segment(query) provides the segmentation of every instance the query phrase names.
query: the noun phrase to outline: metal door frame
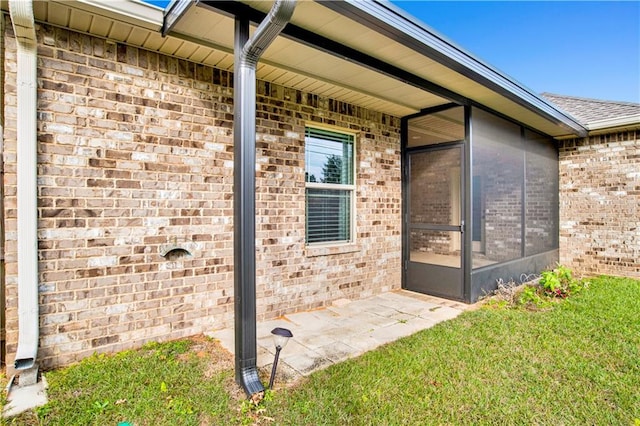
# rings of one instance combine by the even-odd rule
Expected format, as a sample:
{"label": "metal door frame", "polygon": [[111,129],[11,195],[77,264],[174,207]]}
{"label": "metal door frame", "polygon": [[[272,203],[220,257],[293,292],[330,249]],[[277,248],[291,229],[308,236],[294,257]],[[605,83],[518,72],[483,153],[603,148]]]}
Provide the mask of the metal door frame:
{"label": "metal door frame", "polygon": [[[410,175],[409,158],[412,153],[421,152],[455,146],[461,146],[461,163],[460,178],[461,204],[460,208],[461,256],[460,279],[462,286],[462,292],[460,300],[464,302],[470,303],[471,269],[471,262],[472,236],[467,225],[471,220],[471,202],[470,198],[471,172],[471,148],[470,139],[472,122],[470,105],[449,104],[424,110],[419,113],[404,117],[401,121],[401,131],[402,153],[401,158],[402,180],[402,288],[406,290],[410,253],[409,247],[410,229],[409,204],[410,200],[409,195]],[[465,136],[464,140],[444,143],[436,145],[408,148],[408,125],[410,119],[426,115],[456,106],[464,106]]]}
{"label": "metal door frame", "polygon": [[[404,287],[408,288],[409,274],[411,269],[410,250],[411,229],[422,229],[428,231],[437,231],[454,232],[459,237],[460,259],[459,270],[457,276],[457,283],[453,283],[455,287],[460,289],[460,291],[454,291],[455,294],[446,294],[434,289],[431,294],[435,296],[451,298],[457,300],[464,300],[465,292],[464,290],[465,286],[464,274],[465,270],[465,255],[466,251],[465,242],[465,181],[464,177],[465,171],[465,151],[464,141],[458,141],[407,149],[406,158],[406,168],[405,195],[406,211],[404,223],[405,229],[403,245],[405,249],[404,267]],[[410,222],[410,208],[411,192],[410,187],[411,165],[411,159],[412,155],[425,154],[452,149],[458,150],[460,168],[459,191],[459,225],[431,224],[424,224],[416,226]],[[440,265],[433,265],[434,269],[433,273],[437,273],[437,269],[447,268]],[[441,271],[442,277],[449,273]]]}

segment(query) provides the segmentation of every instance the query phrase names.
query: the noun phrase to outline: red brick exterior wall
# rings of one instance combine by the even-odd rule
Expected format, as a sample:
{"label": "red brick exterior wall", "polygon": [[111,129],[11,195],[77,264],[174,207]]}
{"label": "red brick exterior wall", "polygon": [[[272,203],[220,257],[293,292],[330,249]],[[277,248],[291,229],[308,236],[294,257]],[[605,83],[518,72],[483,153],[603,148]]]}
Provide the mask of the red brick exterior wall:
{"label": "red brick exterior wall", "polygon": [[[95,352],[109,352],[138,347],[148,340],[168,340],[228,326],[233,324],[233,105],[232,73],[49,26],[38,26],[38,210],[39,216],[40,366],[50,368],[74,362]],[[257,255],[258,319],[263,319],[324,306],[339,298],[357,299],[401,286],[401,192],[399,118],[258,81],[257,178]],[[308,248],[305,244],[304,125],[319,122],[356,133],[356,242],[346,247]],[[4,84],[5,119],[3,157],[5,167],[4,194],[6,277],[5,281],[7,365],[12,364],[17,342],[16,126],[15,41],[9,24],[5,36],[6,65]],[[174,246],[188,250],[193,256],[160,256]]]}
{"label": "red brick exterior wall", "polygon": [[560,262],[585,275],[605,274],[634,277],[640,277],[640,131],[630,131],[570,140],[560,141]]}

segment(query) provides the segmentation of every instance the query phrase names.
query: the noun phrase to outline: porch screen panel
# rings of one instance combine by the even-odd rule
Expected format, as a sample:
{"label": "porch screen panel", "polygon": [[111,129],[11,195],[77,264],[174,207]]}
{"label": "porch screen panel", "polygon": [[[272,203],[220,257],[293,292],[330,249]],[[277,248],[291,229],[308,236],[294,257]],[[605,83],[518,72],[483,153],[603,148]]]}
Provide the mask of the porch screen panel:
{"label": "porch screen panel", "polygon": [[460,208],[461,204],[460,183],[460,177],[461,159],[459,150],[453,149],[443,149],[422,153],[416,153],[411,156],[410,165],[411,172],[410,183],[410,222],[437,225],[450,225],[455,226],[460,225]]}
{"label": "porch screen panel", "polygon": [[474,267],[480,267],[492,263],[502,262],[522,257],[523,205],[524,179],[524,153],[520,126],[507,121],[475,107],[472,112],[472,172],[477,185],[473,186],[472,191],[480,191],[479,197],[472,197],[475,209],[482,208],[473,216],[482,223],[472,225],[483,238],[473,256]]}
{"label": "porch screen panel", "polygon": [[551,138],[525,129],[526,163],[525,216],[525,255],[528,256],[546,252],[558,248],[559,211],[558,152],[554,142]]}
{"label": "porch screen panel", "polygon": [[445,110],[432,113],[423,116],[412,118],[409,123],[408,129],[407,142],[409,148],[432,145],[455,141],[462,141],[465,137],[465,122],[464,107],[453,107]]}

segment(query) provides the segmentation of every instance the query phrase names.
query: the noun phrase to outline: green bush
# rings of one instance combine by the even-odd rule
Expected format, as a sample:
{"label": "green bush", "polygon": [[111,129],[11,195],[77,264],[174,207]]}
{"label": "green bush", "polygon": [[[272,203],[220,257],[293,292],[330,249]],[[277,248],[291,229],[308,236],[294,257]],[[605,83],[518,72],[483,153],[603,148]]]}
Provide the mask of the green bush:
{"label": "green bush", "polygon": [[504,283],[500,280],[492,298],[487,302],[486,306],[492,308],[525,308],[531,310],[547,309],[551,307],[554,301],[566,298],[579,292],[589,284],[585,281],[580,281],[574,278],[571,270],[565,266],[559,265],[555,269],[551,269],[541,272],[540,277],[537,281],[531,281],[522,285],[518,285],[512,280],[508,283]]}
{"label": "green bush", "polygon": [[539,287],[530,285],[525,285],[520,292],[518,300],[518,305],[523,306],[535,308],[542,308],[548,306],[548,301],[544,300],[541,296],[538,291]]}
{"label": "green bush", "polygon": [[554,298],[564,298],[577,293],[583,288],[579,281],[574,278],[571,270],[564,266],[558,264],[558,267],[552,270],[542,271],[539,283],[546,296]]}

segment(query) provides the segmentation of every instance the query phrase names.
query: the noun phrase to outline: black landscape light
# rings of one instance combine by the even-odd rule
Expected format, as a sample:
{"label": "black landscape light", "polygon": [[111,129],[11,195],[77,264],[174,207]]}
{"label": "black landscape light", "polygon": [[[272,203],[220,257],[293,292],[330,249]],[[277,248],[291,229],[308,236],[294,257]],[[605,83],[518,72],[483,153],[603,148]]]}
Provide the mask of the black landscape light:
{"label": "black landscape light", "polygon": [[293,335],[291,331],[285,328],[275,327],[271,332],[274,338],[274,342],[276,351],[273,365],[270,379],[268,388],[271,389],[273,388],[277,367],[280,352],[282,348],[284,348],[289,340]]}

